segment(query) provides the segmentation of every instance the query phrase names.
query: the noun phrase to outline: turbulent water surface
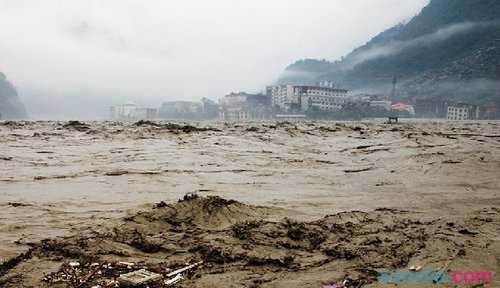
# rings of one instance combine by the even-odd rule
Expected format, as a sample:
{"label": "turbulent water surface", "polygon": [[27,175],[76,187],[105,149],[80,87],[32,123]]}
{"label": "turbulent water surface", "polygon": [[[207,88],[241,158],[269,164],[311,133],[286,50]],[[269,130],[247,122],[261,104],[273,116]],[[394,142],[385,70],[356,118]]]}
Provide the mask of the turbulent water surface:
{"label": "turbulent water surface", "polygon": [[26,244],[46,238],[74,234],[83,230],[106,226],[127,214],[160,201],[175,202],[187,193],[196,193],[201,196],[215,195],[249,204],[280,208],[279,218],[285,215],[299,221],[311,221],[331,214],[352,210],[371,211],[383,207],[409,210],[427,217],[460,215],[500,205],[500,122],[410,122],[394,125],[367,122],[253,123],[238,124],[208,123],[175,124],[146,122],[134,123],[89,122],[0,122],[0,258],[7,259],[26,249]]}

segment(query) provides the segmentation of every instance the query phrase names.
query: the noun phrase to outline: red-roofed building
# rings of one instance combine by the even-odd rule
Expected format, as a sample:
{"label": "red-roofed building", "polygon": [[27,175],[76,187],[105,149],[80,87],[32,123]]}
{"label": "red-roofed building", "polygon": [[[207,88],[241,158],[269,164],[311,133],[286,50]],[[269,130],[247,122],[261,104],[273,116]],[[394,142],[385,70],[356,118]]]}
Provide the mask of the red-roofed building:
{"label": "red-roofed building", "polygon": [[411,115],[413,115],[415,114],[414,107],[411,105],[400,102],[391,105],[391,109],[395,111],[402,112],[407,112]]}

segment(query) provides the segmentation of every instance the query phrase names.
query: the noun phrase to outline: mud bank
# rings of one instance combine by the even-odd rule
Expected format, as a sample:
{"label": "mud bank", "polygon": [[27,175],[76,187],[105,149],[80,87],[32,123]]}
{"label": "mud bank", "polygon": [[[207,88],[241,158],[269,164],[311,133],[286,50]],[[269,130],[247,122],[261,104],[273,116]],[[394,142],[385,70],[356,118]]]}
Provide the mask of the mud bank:
{"label": "mud bank", "polygon": [[[204,262],[200,267],[187,274],[177,287],[317,287],[346,281],[346,287],[377,287],[379,273],[385,271],[407,271],[413,265],[440,270],[449,263],[445,272],[467,269],[489,270],[498,273],[498,262],[500,255],[500,208],[489,207],[458,217],[433,217],[420,213],[390,209],[380,209],[369,212],[354,211],[335,214],[311,222],[301,222],[284,218],[278,221],[264,220],[284,213],[281,209],[253,206],[217,197],[202,198],[195,195],[190,195],[175,203],[160,202],[151,208],[123,218],[117,225],[57,239],[47,239],[33,245],[28,252],[21,254],[0,266],[1,287],[118,287],[117,280],[120,275],[143,268],[165,276],[170,272],[189,263]],[[160,282],[149,284],[150,287],[168,287]],[[498,280],[488,287],[498,285]]]}

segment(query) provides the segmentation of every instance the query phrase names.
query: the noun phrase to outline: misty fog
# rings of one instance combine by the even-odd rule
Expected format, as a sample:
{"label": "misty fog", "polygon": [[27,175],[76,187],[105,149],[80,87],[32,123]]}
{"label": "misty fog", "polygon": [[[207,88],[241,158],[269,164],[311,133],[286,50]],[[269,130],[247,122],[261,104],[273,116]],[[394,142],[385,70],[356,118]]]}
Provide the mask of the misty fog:
{"label": "misty fog", "polygon": [[131,1],[120,1],[0,0],[0,38],[0,68],[14,84],[33,118],[101,118],[107,116],[108,106],[131,100],[141,105],[157,107],[165,100],[195,100],[204,97],[215,99],[231,91],[257,92],[275,81],[286,66],[298,59],[313,58],[338,59],[381,31],[418,13],[429,0],[392,0],[370,1],[319,0],[314,2],[303,0],[277,1],[222,0],[214,1]]}
{"label": "misty fog", "polygon": [[467,22],[463,23],[453,24],[432,33],[413,39],[406,41],[393,41],[386,44],[374,46],[367,50],[362,51],[353,55],[344,64],[344,69],[351,69],[357,65],[367,61],[392,55],[399,53],[405,49],[424,44],[430,44],[436,42],[445,40],[457,34],[466,32],[480,25],[489,25],[494,23],[473,23]]}

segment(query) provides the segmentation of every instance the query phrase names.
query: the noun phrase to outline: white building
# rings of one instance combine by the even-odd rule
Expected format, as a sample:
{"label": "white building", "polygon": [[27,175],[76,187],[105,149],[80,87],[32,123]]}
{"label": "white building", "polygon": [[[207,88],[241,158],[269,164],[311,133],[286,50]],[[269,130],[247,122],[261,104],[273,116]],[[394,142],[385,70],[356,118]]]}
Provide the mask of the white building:
{"label": "white building", "polygon": [[249,111],[248,111],[243,108],[234,107],[231,107],[224,109],[219,112],[219,119],[223,121],[247,121],[251,120],[251,116]]}
{"label": "white building", "polygon": [[110,118],[114,120],[134,120],[135,116],[135,111],[137,110],[138,106],[133,102],[128,101],[124,104],[110,107]]}
{"label": "white building", "polygon": [[135,119],[138,120],[150,120],[158,118],[158,109],[152,108],[137,108],[135,112]]}
{"label": "white building", "polygon": [[333,111],[340,110],[347,100],[348,90],[334,88],[332,84],[328,82],[329,86],[315,86],[293,85],[283,85],[267,87],[267,93],[271,98],[273,107],[277,107],[283,111],[306,111],[312,107],[316,107],[322,110]]}
{"label": "white building", "polygon": [[160,118],[165,119],[196,119],[202,115],[203,110],[203,106],[201,102],[185,101],[171,101],[167,102],[164,102],[160,108],[159,114]]}
{"label": "white building", "polygon": [[448,106],[447,113],[447,119],[450,120],[460,121],[461,120],[474,120],[479,118],[479,110],[478,106],[460,103]]}
{"label": "white building", "polygon": [[307,119],[307,115],[303,114],[277,114],[276,116],[275,114],[275,119],[279,121],[280,121],[299,122]]}
{"label": "white building", "polygon": [[142,108],[133,102],[128,101],[124,104],[110,107],[110,118],[114,120],[127,121],[145,120],[149,120],[157,118],[157,109],[149,108]]}
{"label": "white building", "polygon": [[262,120],[269,119],[271,116],[271,111],[269,103],[269,99],[266,95],[260,94],[250,94],[243,92],[236,93],[230,93],[219,100],[219,119],[223,121],[239,121]]}

